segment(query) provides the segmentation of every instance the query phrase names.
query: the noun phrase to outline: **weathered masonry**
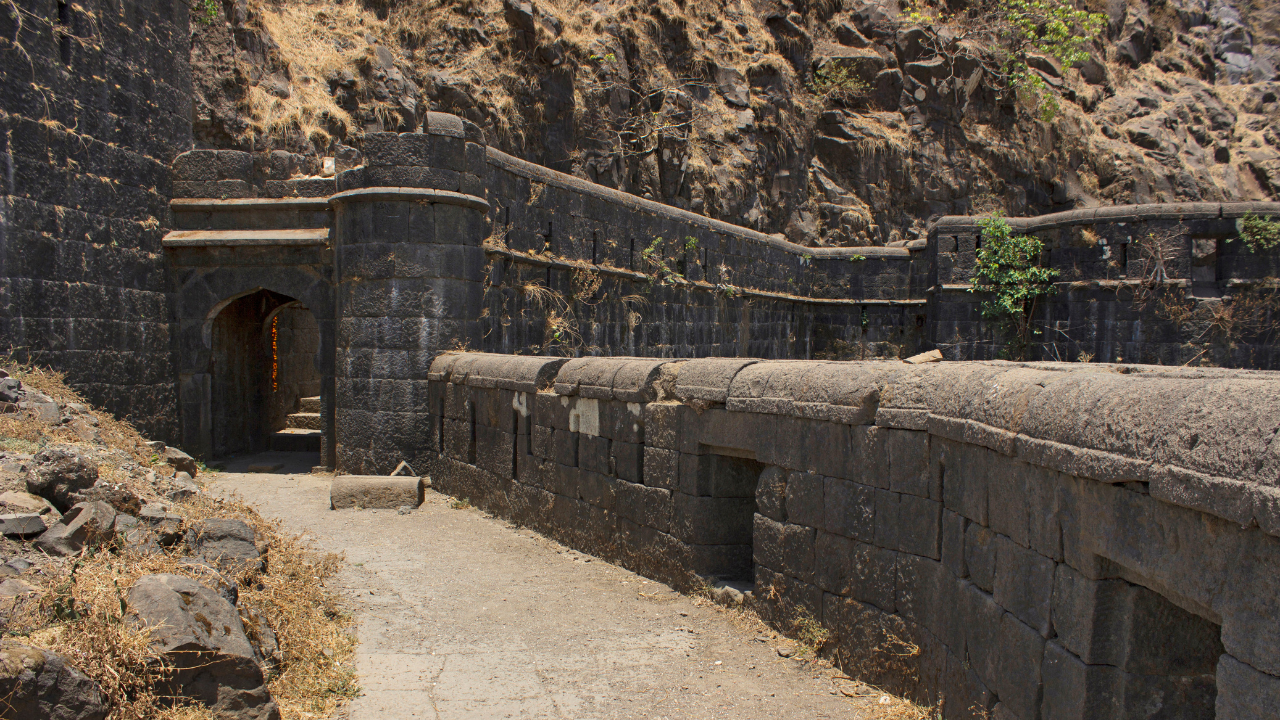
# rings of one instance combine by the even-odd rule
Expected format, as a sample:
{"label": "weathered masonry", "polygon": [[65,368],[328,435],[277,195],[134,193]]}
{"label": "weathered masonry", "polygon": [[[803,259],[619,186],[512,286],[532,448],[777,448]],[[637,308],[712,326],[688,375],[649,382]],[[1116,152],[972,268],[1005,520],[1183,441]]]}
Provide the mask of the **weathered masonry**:
{"label": "weathered masonry", "polygon": [[[218,409],[219,369],[236,364],[213,343],[212,320],[230,301],[260,292],[258,317],[268,317],[269,306],[291,303],[309,310],[318,331],[319,413],[310,421],[323,435],[323,462],[355,472],[383,472],[421,453],[426,371],[438,352],[459,347],[515,354],[846,359],[900,356],[936,346],[953,359],[995,357],[1001,346],[969,289],[981,229],[972,218],[941,218],[931,235],[901,247],[811,248],[627,195],[512,158],[486,145],[478,128],[455,116],[428,112],[422,133],[369,133],[364,140],[364,164],[325,178],[289,178],[287,158],[206,149],[185,153],[174,162],[174,230],[163,240],[171,273],[174,342],[183,445],[201,454],[218,454],[231,412]],[[1271,297],[1274,257],[1252,255],[1235,239],[1237,218],[1251,212],[1280,212],[1276,203],[1205,203],[1082,210],[1010,222],[1044,238],[1062,283],[1040,310],[1050,335],[1037,352],[1048,357],[1114,359],[1178,364],[1210,354],[1216,363],[1271,368],[1276,340],[1266,330],[1217,342],[1188,342],[1157,311],[1168,304],[1135,301],[1137,289],[1186,302],[1221,303],[1224,292]],[[1160,280],[1149,284],[1151,238],[1159,238]]]}
{"label": "weathered masonry", "polygon": [[1280,707],[1280,491],[1280,457],[1273,446],[1280,381],[1270,373],[1036,363],[978,362],[912,366],[899,363],[521,357],[451,352],[434,361],[430,375],[428,439],[435,487],[643,573],[683,586],[705,577],[754,578],[757,602],[784,623],[804,611],[832,631],[839,661],[850,672],[925,701],[943,703],[946,718],[1088,719],[1133,718],[1273,718]]}

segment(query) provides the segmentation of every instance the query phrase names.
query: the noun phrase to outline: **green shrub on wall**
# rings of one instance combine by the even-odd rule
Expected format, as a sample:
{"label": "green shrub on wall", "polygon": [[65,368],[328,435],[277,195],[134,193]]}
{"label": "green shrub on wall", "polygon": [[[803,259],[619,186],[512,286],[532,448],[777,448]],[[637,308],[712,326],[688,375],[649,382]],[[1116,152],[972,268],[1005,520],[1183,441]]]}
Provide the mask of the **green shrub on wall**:
{"label": "green shrub on wall", "polygon": [[1043,250],[1043,243],[1030,235],[1015,235],[1004,217],[997,216],[981,220],[982,242],[977,250],[972,292],[990,293],[991,297],[981,303],[983,317],[996,323],[1006,345],[1001,354],[1014,359],[1026,359],[1032,340],[1041,333],[1034,325],[1034,314],[1039,298],[1054,292],[1052,283],[1059,271],[1039,266],[1039,260]]}

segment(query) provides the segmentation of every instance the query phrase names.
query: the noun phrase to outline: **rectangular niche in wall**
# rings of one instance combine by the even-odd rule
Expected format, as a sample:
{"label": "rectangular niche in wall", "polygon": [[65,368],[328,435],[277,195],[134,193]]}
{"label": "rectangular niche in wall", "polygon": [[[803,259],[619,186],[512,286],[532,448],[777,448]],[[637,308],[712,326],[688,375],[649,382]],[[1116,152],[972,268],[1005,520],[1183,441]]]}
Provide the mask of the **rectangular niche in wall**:
{"label": "rectangular niche in wall", "polygon": [[764,466],[744,452],[731,449],[703,447],[704,453],[697,456],[697,471],[692,483],[682,483],[682,489],[693,494],[680,493],[676,499],[676,510],[684,536],[682,540],[689,543],[697,574],[709,580],[729,581],[749,585],[753,578],[752,550],[753,522],[756,509],[756,487]]}

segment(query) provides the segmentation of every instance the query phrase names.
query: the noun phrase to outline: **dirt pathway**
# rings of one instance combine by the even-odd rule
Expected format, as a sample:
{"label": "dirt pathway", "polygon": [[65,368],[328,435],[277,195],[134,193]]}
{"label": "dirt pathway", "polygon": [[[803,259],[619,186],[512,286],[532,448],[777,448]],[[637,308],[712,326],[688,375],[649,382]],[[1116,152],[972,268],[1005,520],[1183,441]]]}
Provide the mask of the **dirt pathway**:
{"label": "dirt pathway", "polygon": [[358,670],[364,692],[351,706],[351,720],[418,718],[867,718],[874,698],[849,698],[837,691],[832,671],[778,656],[775,641],[734,622],[727,612],[697,603],[667,587],[471,509],[451,509],[450,498],[428,491],[425,505],[408,515],[386,510],[329,511],[327,479],[313,476],[221,473],[207,476],[216,492],[236,492],[266,515],[283,518],[289,530],[308,534],[321,549],[344,552],[349,564],[339,578],[340,588],[352,601],[359,623]]}

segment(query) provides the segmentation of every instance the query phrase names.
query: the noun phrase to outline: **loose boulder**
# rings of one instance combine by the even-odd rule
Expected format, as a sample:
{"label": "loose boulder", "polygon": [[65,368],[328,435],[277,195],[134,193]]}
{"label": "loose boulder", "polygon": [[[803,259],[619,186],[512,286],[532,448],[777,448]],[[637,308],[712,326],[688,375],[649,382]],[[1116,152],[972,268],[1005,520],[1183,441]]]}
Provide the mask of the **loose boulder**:
{"label": "loose boulder", "polygon": [[198,468],[194,459],[186,453],[176,448],[166,446],[159,456],[163,462],[173,467],[177,472],[187,472],[193,479],[198,473]]}
{"label": "loose boulder", "polygon": [[142,508],[139,518],[140,528],[149,529],[154,535],[155,540],[161,545],[167,547],[176,543],[183,538],[183,518],[179,515],[170,512],[163,505],[155,504],[148,504]]}
{"label": "loose boulder", "polygon": [[0,512],[7,514],[35,514],[41,516],[47,526],[54,524],[61,518],[61,513],[50,503],[45,498],[26,492],[9,492],[0,493]]}
{"label": "loose boulder", "polygon": [[256,534],[244,521],[232,519],[208,519],[197,524],[189,536],[192,553],[203,558],[226,572],[237,572],[247,569],[262,570],[262,560],[255,544]]}
{"label": "loose boulder", "polygon": [[4,700],[5,718],[44,718],[50,720],[101,720],[107,716],[107,710],[97,684],[91,679],[66,663],[65,659],[54,653],[15,643],[7,642],[0,646],[0,695]]}
{"label": "loose boulder", "polygon": [[227,720],[278,720],[280,714],[265,685],[263,674],[236,608],[215,591],[184,576],[162,574],[146,576],[137,581],[128,594],[128,607],[136,621],[150,630],[151,643],[176,670],[159,692],[195,699],[212,709],[217,717]]}
{"label": "loose boulder", "polygon": [[112,537],[116,512],[111,506],[99,501],[75,504],[62,518],[59,523],[50,528],[38,537],[35,542],[36,548],[50,555],[65,556],[77,553],[87,545]]}
{"label": "loose boulder", "polygon": [[8,514],[0,515],[0,534],[7,536],[15,536],[22,537],[38,535],[44,533],[47,529],[43,520],[40,515],[32,513]]}
{"label": "loose boulder", "polygon": [[64,512],[76,502],[75,494],[93,487],[98,480],[98,463],[73,446],[59,445],[46,448],[34,457],[36,465],[27,478],[28,491],[50,501],[55,507]]}

